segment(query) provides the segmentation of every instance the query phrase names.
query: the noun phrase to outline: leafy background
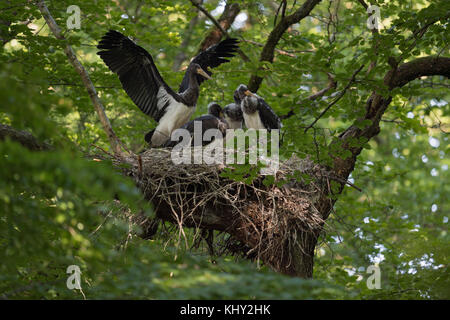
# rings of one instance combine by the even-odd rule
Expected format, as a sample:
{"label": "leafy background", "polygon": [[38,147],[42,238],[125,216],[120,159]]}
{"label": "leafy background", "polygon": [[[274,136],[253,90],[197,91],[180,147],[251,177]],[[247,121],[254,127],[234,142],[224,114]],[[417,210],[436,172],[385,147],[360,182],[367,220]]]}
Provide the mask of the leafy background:
{"label": "leafy background", "polygon": [[[448,269],[449,243],[448,224],[449,164],[448,153],[449,81],[438,77],[417,80],[398,91],[384,118],[380,135],[367,144],[350,179],[364,192],[347,187],[335,207],[316,251],[314,281],[290,278],[236,257],[210,257],[203,246],[190,250],[177,241],[177,231],[169,227],[157,240],[143,240],[132,235],[138,231],[110,201],[118,196],[130,212],[144,211],[150,218],[154,214],[131,182],[114,171],[110,163],[94,161],[86,155],[99,147],[109,150],[108,142],[80,79],[68,62],[62,49],[64,44],[53,37],[35,5],[17,0],[0,3],[0,37],[5,40],[0,47],[0,122],[32,132],[38,139],[53,145],[52,151],[35,153],[11,141],[0,142],[0,296],[9,299],[82,299],[123,298],[170,299],[448,299],[450,285]],[[433,25],[411,51],[411,33],[429,17],[448,12],[449,1],[371,1],[381,7],[381,19],[379,63],[371,73],[360,75],[344,96],[307,134],[304,130],[334,98],[329,96],[314,102],[304,99],[327,85],[326,71],[333,73],[342,89],[359,64],[373,60],[373,36],[366,26],[367,14],[358,1],[324,1],[314,9],[311,15],[284,34],[277,48],[287,51],[290,55],[276,53],[274,64],[258,63],[261,47],[273,27],[278,1],[239,1],[241,12],[229,32],[241,40],[241,48],[250,59],[247,63],[238,57],[216,69],[212,80],[202,84],[196,115],[205,113],[208,102],[230,103],[235,88],[257,70],[265,79],[258,93],[280,114],[286,114],[294,104],[297,114],[285,121],[282,158],[294,153],[324,163],[328,161],[326,147],[332,137],[343,130],[364,112],[364,104],[374,87],[381,87],[382,78],[388,67],[387,59],[391,53],[402,54],[406,60],[426,54],[448,55],[448,20]],[[140,112],[123,91],[118,80],[96,55],[96,43],[108,29],[115,29],[133,37],[151,53],[166,82],[176,90],[185,71],[173,69],[173,63],[180,50],[182,39],[190,32],[191,42],[183,50],[188,58],[196,55],[200,43],[211,28],[211,22],[202,17],[189,32],[188,23],[198,14],[189,1],[148,1],[65,0],[45,2],[95,84],[116,133],[127,146],[138,153],[145,147],[143,136],[155,123]],[[66,268],[73,264],[81,266],[82,291],[66,289]],[[66,30],[67,7],[74,4],[82,8],[81,30]],[[373,264],[381,268],[381,290],[368,290],[366,283],[368,266]],[[204,7],[218,18],[224,6],[223,1],[204,1]],[[338,22],[327,24],[330,13],[338,12]],[[288,0],[287,14],[300,5]]]}

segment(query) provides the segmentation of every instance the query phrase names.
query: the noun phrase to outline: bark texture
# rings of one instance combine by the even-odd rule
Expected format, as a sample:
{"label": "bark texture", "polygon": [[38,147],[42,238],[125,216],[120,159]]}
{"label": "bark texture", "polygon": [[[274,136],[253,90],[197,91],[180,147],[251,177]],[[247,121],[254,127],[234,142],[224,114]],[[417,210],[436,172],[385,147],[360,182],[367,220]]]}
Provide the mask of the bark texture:
{"label": "bark texture", "polygon": [[225,7],[224,11],[221,16],[217,21],[218,25],[211,29],[200,45],[200,51],[206,50],[209,47],[219,42],[223,36],[227,36],[227,31],[231,26],[240,11],[240,7],[238,3],[227,3]]}

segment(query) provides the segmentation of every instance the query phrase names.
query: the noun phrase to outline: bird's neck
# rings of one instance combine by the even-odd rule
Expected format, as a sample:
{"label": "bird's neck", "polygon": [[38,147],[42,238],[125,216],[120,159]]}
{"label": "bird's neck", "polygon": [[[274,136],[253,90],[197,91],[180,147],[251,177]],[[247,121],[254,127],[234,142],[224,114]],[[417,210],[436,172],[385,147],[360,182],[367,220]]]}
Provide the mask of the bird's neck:
{"label": "bird's neck", "polygon": [[191,73],[189,77],[189,82],[188,87],[182,94],[182,96],[186,104],[186,105],[191,107],[195,106],[198,99],[199,93],[199,86],[197,78],[195,73]]}

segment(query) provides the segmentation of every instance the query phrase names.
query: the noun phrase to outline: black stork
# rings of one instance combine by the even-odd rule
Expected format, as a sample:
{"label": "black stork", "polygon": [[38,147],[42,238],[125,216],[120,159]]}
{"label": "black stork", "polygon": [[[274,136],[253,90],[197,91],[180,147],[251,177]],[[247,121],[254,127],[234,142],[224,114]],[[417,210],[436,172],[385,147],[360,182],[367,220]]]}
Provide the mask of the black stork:
{"label": "black stork", "polygon": [[223,108],[224,117],[228,124],[230,129],[238,129],[242,128],[243,118],[243,116],[241,108],[241,100],[238,93],[238,90],[235,90],[233,97],[235,103],[231,103],[227,105]]}
{"label": "black stork", "polygon": [[282,126],[281,120],[272,109],[265,101],[264,99],[248,90],[247,86],[242,84],[236,89],[235,93],[241,101],[241,107],[245,124],[247,128],[260,129],[266,129],[269,131],[273,129],[280,129]]}
{"label": "black stork", "polygon": [[117,31],[110,30],[102,38],[97,47],[101,50],[98,54],[113,73],[117,73],[125,91],[140,110],[157,121],[158,125],[155,129],[146,134],[145,139],[153,147],[162,145],[170,138],[171,132],[187,122],[195,109],[199,94],[199,85],[205,80],[210,78],[211,73],[207,67],[214,68],[229,60],[225,58],[233,57],[238,47],[238,39],[230,38],[226,39],[219,43],[210,47],[195,57],[189,65],[177,93],[170,88],[161,76],[150,54],[143,48],[139,46],[129,38]]}
{"label": "black stork", "polygon": [[[205,132],[209,129],[216,129],[220,131],[219,137],[223,138],[226,134],[226,131],[229,127],[227,122],[224,118],[223,110],[219,104],[215,103],[210,103],[208,106],[208,114],[200,116],[190,121],[183,125],[180,129],[184,129],[188,131],[191,138],[190,142],[192,146],[204,146],[214,141],[214,139],[208,140],[203,140]],[[176,141],[168,140],[164,145],[164,147],[173,147],[179,143],[183,143],[183,145],[188,145],[190,141]],[[196,128],[202,129],[197,132],[199,138],[195,139],[194,137]]]}
{"label": "black stork", "polygon": [[243,116],[243,115],[240,104],[233,103],[226,105],[223,109],[224,117],[228,124],[230,129],[238,129],[242,128]]}

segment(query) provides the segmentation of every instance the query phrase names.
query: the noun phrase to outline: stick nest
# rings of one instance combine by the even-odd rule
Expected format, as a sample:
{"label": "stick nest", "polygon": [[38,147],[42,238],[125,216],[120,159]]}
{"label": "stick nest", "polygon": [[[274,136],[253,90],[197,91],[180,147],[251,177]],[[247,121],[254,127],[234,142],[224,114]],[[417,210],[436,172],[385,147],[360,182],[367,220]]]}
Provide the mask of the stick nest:
{"label": "stick nest", "polygon": [[326,173],[322,167],[306,159],[300,159],[294,156],[280,164],[273,183],[267,186],[263,182],[265,176],[258,176],[249,184],[239,181],[235,181],[222,175],[224,165],[188,164],[173,164],[169,149],[150,149],[135,158],[129,158],[126,162],[132,165],[121,168],[125,174],[133,178],[147,200],[153,204],[158,218],[178,224],[180,237],[184,234],[183,227],[190,227],[206,230],[218,230],[230,235],[224,245],[226,250],[262,261],[276,270],[280,269],[282,264],[291,263],[294,254],[305,253],[307,248],[306,237],[308,233],[318,234],[322,229],[324,222],[316,204],[329,183]]}

